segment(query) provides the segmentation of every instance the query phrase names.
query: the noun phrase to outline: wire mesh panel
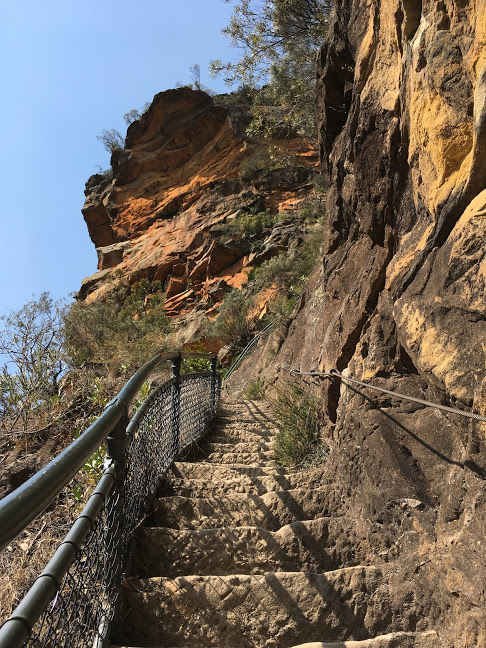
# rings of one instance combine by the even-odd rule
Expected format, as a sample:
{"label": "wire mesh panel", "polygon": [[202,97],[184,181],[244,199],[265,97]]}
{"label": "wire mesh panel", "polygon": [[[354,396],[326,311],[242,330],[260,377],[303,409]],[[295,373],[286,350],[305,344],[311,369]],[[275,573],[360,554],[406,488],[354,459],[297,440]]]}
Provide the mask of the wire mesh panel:
{"label": "wire mesh panel", "polygon": [[[43,600],[44,607],[55,589],[56,593],[45,608],[37,606],[37,613],[30,609],[24,619],[32,618],[33,627],[25,646],[39,648],[101,648],[110,634],[110,626],[117,615],[123,571],[128,563],[131,535],[144,514],[144,508],[155,493],[161,476],[166,472],[179,452],[206,433],[219,396],[219,381],[215,372],[175,376],[152,392],[130,423],[128,436],[125,422],[120,430],[122,437],[114,435],[107,447],[120,448],[121,455],[113,454],[107,460],[104,474],[85,508],[38,581],[44,580],[41,586],[32,588],[16,610],[21,610],[22,604],[35,589],[34,599],[47,582]],[[124,457],[125,440],[131,436],[131,442]],[[15,638],[7,646],[22,645]],[[17,619],[14,614],[6,623],[16,623]],[[43,616],[34,623],[42,609]]]}
{"label": "wire mesh panel", "polygon": [[180,391],[180,410],[179,429],[178,433],[179,443],[178,451],[180,452],[195,440],[201,437],[207,430],[213,414],[211,404],[211,374],[187,374],[181,378]]}
{"label": "wire mesh panel", "polygon": [[132,442],[128,454],[124,493],[125,500],[124,537],[123,554],[128,551],[130,537],[143,512],[144,506],[157,487],[159,476],[167,470],[175,455],[176,451],[173,445],[173,432],[177,412],[173,406],[174,381],[169,381],[161,386],[151,398],[152,402],[141,422]]}
{"label": "wire mesh panel", "polygon": [[110,532],[109,520],[111,511],[117,507],[118,494],[113,490],[108,499],[105,509],[100,512],[91,531],[85,540],[63,580],[57,593],[47,608],[39,622],[35,625],[26,646],[38,648],[92,648],[97,645],[101,646],[101,642],[108,635],[108,622],[114,615],[117,596],[111,597],[109,593],[115,591],[117,585],[113,581],[111,566],[115,559],[119,534]]}

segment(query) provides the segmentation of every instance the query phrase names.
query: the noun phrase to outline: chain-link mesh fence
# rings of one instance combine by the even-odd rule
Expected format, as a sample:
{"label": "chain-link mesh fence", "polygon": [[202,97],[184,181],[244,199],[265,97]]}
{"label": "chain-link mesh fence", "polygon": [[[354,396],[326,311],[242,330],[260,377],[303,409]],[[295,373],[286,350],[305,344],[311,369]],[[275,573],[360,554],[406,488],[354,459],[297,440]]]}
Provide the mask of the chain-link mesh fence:
{"label": "chain-link mesh fence", "polygon": [[108,534],[109,525],[108,520],[117,506],[118,494],[113,490],[106,504],[97,517],[90,532],[64,578],[57,592],[40,620],[34,627],[30,638],[26,645],[35,648],[94,648],[98,644],[101,648],[101,639],[105,637],[109,630],[109,621],[113,618],[117,596],[112,601],[109,594],[117,588],[110,566],[116,560],[118,533]]}
{"label": "chain-link mesh fence", "polygon": [[[103,490],[90,496],[102,498],[87,513],[89,502],[51,562],[63,551],[66,555],[59,558],[58,563],[64,562],[64,576],[60,583],[55,582],[55,594],[31,630],[29,638],[23,645],[34,648],[101,648],[110,631],[110,624],[116,616],[123,571],[128,562],[131,537],[136,526],[143,517],[144,509],[156,492],[160,477],[165,473],[179,452],[204,435],[213,416],[219,393],[219,382],[215,373],[199,373],[173,378],[156,389],[146,400],[128,428],[132,439],[126,453],[126,465],[122,477],[114,478],[108,483],[106,478],[115,473],[113,461],[109,462]],[[76,525],[86,527],[79,543],[70,539]],[[38,580],[51,578],[48,567]],[[0,647],[22,645],[21,643],[3,643],[0,639]]]}

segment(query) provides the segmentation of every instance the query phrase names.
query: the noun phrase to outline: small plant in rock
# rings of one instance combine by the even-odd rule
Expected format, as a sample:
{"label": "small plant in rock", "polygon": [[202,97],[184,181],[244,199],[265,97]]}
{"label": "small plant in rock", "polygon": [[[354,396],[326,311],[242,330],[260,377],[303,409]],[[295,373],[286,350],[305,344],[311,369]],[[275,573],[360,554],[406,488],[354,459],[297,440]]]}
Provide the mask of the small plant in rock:
{"label": "small plant in rock", "polygon": [[269,399],[279,431],[275,439],[275,454],[277,462],[284,466],[300,468],[313,463],[316,457],[325,457],[326,446],[320,438],[320,427],[319,404],[317,398],[300,384],[290,381],[286,381],[277,386],[274,393]]}
{"label": "small plant in rock", "polygon": [[208,333],[211,337],[220,339],[226,344],[230,344],[235,349],[243,348],[248,341],[253,326],[250,314],[252,299],[246,292],[238,290],[234,290],[226,295],[220,307],[218,315],[215,321],[210,323],[208,329]]}
{"label": "small plant in rock", "polygon": [[321,242],[321,238],[320,234],[310,234],[299,247],[294,249],[285,251],[263,263],[255,270],[254,277],[254,288],[258,290],[274,284],[281,291],[289,291],[294,294],[300,292],[300,287],[307,281],[316,261],[319,251]]}
{"label": "small plant in rock", "polygon": [[97,139],[101,141],[106,151],[111,154],[116,150],[124,149],[125,144],[124,140],[120,132],[115,129],[104,129],[99,136],[97,134]]}
{"label": "small plant in rock", "polygon": [[265,384],[263,380],[259,378],[249,383],[246,390],[246,398],[250,400],[263,400],[265,397]]}
{"label": "small plant in rock", "polygon": [[265,228],[273,226],[278,216],[270,213],[268,210],[262,211],[251,210],[250,212],[239,212],[227,226],[227,230],[228,234],[239,235],[243,236],[246,235],[252,235],[261,233]]}

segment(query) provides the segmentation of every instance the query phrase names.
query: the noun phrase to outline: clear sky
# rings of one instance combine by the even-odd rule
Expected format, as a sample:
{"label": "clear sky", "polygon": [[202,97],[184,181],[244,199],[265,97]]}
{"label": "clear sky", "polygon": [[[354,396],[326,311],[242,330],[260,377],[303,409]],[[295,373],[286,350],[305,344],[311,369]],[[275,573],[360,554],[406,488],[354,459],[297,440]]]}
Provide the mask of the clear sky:
{"label": "clear sky", "polygon": [[124,114],[133,108],[139,109],[158,92],[191,81],[189,68],[197,63],[201,69],[201,82],[219,92],[227,91],[221,79],[211,80],[207,72],[209,61],[216,58],[227,60],[238,54],[219,33],[231,16],[232,6],[220,0],[52,0],[3,0],[0,29],[0,238],[0,315],[8,308],[18,308],[32,295],[47,290],[56,298],[65,297],[79,288],[82,279],[96,271],[96,254],[80,211],[84,200],[84,185],[90,175],[109,166],[109,157],[96,137],[103,129],[117,128],[125,136]]}

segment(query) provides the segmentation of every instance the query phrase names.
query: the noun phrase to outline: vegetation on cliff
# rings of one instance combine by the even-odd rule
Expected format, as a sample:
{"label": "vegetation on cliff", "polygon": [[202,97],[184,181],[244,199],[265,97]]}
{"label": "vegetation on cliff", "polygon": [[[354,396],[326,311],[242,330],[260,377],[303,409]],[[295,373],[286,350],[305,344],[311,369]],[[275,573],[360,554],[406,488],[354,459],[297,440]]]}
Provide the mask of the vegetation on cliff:
{"label": "vegetation on cliff", "polygon": [[261,106],[281,106],[283,110],[280,115],[287,124],[302,134],[315,135],[314,101],[315,97],[315,57],[327,30],[332,1],[327,0],[242,0],[236,4],[230,23],[222,32],[234,46],[242,51],[242,58],[236,63],[225,63],[220,60],[212,61],[211,72],[214,76],[223,73],[228,85],[239,85],[250,89],[253,103],[257,108],[253,111],[252,132],[268,132],[275,128],[275,122],[269,111],[262,111]]}

